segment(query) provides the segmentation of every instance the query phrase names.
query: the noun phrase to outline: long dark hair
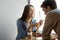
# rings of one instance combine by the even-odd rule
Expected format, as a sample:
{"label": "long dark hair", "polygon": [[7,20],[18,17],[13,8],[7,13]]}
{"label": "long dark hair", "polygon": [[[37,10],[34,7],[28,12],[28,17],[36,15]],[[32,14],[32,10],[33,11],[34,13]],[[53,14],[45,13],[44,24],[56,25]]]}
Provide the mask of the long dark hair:
{"label": "long dark hair", "polygon": [[21,19],[24,21],[26,21],[26,20],[28,16],[30,7],[34,7],[31,5],[26,5],[23,12]]}

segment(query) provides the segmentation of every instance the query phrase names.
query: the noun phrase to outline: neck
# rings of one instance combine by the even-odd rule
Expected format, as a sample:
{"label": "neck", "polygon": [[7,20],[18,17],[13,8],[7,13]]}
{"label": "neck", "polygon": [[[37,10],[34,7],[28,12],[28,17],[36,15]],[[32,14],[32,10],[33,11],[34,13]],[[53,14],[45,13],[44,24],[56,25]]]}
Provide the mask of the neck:
{"label": "neck", "polygon": [[28,19],[27,17],[26,22],[29,23],[30,23],[32,18],[30,18]]}

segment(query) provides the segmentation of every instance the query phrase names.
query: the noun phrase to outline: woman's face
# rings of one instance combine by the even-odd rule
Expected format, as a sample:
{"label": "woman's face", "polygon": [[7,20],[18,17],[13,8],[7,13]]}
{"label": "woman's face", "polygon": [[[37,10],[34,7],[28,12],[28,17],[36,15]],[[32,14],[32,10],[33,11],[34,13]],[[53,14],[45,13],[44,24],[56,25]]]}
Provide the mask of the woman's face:
{"label": "woman's face", "polygon": [[34,12],[34,8],[32,7],[30,7],[28,16],[31,18],[32,16],[33,18]]}

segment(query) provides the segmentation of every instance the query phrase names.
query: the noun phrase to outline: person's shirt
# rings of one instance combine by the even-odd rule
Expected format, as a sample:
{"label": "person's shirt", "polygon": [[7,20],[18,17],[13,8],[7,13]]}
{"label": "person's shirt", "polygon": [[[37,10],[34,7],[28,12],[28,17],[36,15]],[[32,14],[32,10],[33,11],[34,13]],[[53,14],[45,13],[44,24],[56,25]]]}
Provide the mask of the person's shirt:
{"label": "person's shirt", "polygon": [[50,40],[50,34],[52,30],[53,28],[54,30],[58,35],[59,37],[60,38],[59,34],[60,36],[60,30],[59,32],[60,28],[60,10],[57,9],[49,11],[47,15],[46,16],[46,17],[43,30],[42,36],[43,40]]}
{"label": "person's shirt", "polygon": [[[27,30],[29,26],[27,22],[23,21],[20,19],[18,19],[17,22],[17,26],[18,34],[16,38],[16,40],[19,40],[26,37],[27,35]],[[34,21],[31,21],[31,24],[36,23],[36,20],[32,20]],[[32,28],[31,32],[32,31],[34,31],[35,33],[36,29],[37,28]],[[26,30],[23,29],[23,27],[25,24]]]}
{"label": "person's shirt", "polygon": [[[25,38],[27,35],[27,30],[28,24],[20,19],[18,19],[17,22],[17,26],[18,34],[16,38],[16,40],[19,40]],[[23,26],[26,27],[24,31]]]}

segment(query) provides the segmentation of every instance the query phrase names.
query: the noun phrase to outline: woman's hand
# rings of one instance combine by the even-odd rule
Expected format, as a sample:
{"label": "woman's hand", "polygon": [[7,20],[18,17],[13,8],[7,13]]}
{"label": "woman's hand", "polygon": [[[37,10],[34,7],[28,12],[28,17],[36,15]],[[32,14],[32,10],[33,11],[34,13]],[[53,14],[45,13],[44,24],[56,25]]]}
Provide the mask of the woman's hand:
{"label": "woman's hand", "polygon": [[28,31],[32,31],[30,30],[37,24],[30,24],[28,28]]}
{"label": "woman's hand", "polygon": [[37,31],[39,27],[43,24],[43,20],[40,20],[39,22],[35,24],[35,27],[37,27]]}
{"label": "woman's hand", "polygon": [[37,27],[37,31],[38,29],[42,24],[43,22],[43,20],[40,20],[40,22],[34,24],[30,24],[28,30],[28,31],[32,29],[33,27]]}

